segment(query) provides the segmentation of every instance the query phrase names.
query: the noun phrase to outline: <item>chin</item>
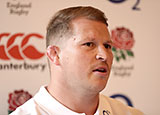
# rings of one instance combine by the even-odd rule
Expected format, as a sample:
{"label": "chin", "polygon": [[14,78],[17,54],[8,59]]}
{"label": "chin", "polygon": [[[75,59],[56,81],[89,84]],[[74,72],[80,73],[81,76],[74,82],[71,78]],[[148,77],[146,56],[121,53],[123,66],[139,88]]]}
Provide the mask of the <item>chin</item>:
{"label": "chin", "polygon": [[107,82],[105,81],[101,82],[99,82],[94,84],[94,90],[98,92],[101,92],[106,86]]}

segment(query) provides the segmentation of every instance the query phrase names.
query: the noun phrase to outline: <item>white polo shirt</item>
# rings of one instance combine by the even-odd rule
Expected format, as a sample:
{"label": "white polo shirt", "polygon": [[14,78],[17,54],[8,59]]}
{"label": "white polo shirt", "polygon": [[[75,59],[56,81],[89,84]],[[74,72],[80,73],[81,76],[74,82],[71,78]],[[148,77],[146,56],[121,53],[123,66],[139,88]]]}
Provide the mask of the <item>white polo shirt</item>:
{"label": "white polo shirt", "polygon": [[[19,107],[13,112],[9,115],[87,115],[84,113],[77,113],[71,110],[60,103],[50,95],[44,86],[42,86],[36,95],[21,106]],[[125,105],[118,101],[114,99],[106,97],[107,96],[101,95],[100,96],[100,100],[98,108],[95,114],[93,115],[143,115],[143,113],[138,110]]]}

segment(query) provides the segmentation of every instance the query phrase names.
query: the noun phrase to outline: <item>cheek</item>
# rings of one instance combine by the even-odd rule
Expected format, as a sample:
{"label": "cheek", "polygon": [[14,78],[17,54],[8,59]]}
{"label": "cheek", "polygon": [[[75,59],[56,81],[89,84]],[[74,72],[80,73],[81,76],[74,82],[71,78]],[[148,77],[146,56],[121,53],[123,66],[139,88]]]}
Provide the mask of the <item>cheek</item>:
{"label": "cheek", "polygon": [[85,72],[83,71],[88,71],[91,64],[92,64],[94,58],[91,54],[90,56],[89,53],[80,53],[77,55],[77,59],[76,66],[78,66],[79,70],[82,72],[82,71]]}
{"label": "cheek", "polygon": [[91,60],[88,55],[84,54],[85,55],[78,55],[77,60],[78,58],[77,62],[80,66],[85,67],[88,65],[90,60]]}
{"label": "cheek", "polygon": [[74,67],[73,63],[74,65],[73,59],[74,61],[74,58],[72,54],[73,53],[67,52],[65,52],[61,54],[60,58],[60,62],[62,69],[63,70],[67,70],[72,68],[73,65]]}
{"label": "cheek", "polygon": [[111,52],[109,54],[108,63],[111,67],[113,60],[113,53]]}

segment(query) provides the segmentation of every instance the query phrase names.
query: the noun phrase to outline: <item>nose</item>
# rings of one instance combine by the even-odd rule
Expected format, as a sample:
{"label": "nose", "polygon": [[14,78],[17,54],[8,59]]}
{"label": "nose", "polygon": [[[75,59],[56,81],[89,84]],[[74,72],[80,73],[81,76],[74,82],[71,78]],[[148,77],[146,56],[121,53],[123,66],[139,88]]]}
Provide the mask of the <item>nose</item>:
{"label": "nose", "polygon": [[106,61],[107,59],[107,49],[106,48],[102,46],[103,47],[99,47],[98,50],[96,57],[97,60]]}

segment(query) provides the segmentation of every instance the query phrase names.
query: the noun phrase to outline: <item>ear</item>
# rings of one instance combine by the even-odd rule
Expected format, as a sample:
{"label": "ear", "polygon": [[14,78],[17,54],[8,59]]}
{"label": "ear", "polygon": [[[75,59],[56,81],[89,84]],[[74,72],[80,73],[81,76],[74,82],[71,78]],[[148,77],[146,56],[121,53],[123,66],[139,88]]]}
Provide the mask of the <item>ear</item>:
{"label": "ear", "polygon": [[57,65],[61,64],[59,62],[59,58],[58,54],[59,52],[59,48],[57,46],[53,46],[51,45],[47,47],[47,56],[51,62],[52,62],[56,65]]}

